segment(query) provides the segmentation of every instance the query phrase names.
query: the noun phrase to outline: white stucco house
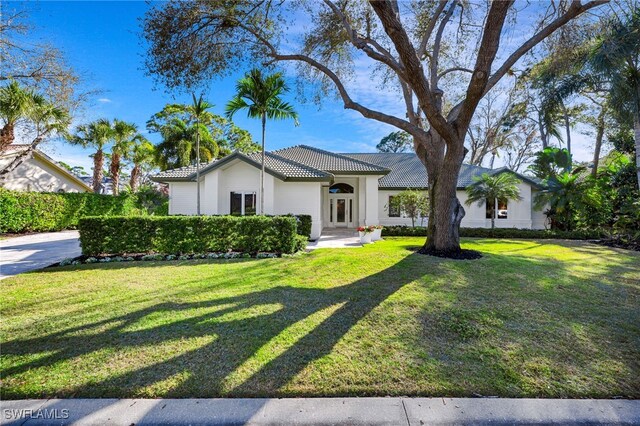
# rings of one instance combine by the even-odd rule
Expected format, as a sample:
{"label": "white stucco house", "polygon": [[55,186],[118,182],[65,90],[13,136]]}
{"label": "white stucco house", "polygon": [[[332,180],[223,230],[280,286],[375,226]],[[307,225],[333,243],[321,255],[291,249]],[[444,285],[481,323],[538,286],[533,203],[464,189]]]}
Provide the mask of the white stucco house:
{"label": "white stucco house", "polygon": [[[389,207],[390,198],[405,189],[427,189],[427,171],[414,153],[335,153],[304,145],[299,145],[266,153],[265,169],[265,214],[307,214],[312,216],[312,239],[318,238],[324,228],[342,227],[353,228],[363,225],[411,225],[411,220]],[[260,153],[247,155],[234,153],[223,158],[202,166],[200,170],[201,214],[254,214],[259,201],[260,181]],[[546,219],[542,211],[534,209],[533,198],[540,188],[533,179],[518,174],[521,179],[520,188],[521,201],[510,200],[504,205],[500,205],[496,226],[522,228],[543,229]],[[196,213],[196,176],[195,165],[162,172],[152,177],[154,181],[167,183],[169,187],[169,214],[192,215]],[[465,188],[473,182],[473,178],[484,173],[491,174],[509,172],[506,168],[493,170],[464,164],[458,180],[458,199],[464,204],[466,215],[462,222],[462,227],[491,227],[486,205],[467,205]]]}
{"label": "white stucco house", "polygon": [[[67,170],[41,151],[36,149],[32,152],[30,157],[21,163],[18,167],[8,174],[0,184],[3,187],[10,190],[30,192],[92,192],[92,188],[89,186],[77,176]],[[9,165],[14,158],[28,148],[28,145],[14,144],[8,147],[4,152],[0,153],[0,170]]]}

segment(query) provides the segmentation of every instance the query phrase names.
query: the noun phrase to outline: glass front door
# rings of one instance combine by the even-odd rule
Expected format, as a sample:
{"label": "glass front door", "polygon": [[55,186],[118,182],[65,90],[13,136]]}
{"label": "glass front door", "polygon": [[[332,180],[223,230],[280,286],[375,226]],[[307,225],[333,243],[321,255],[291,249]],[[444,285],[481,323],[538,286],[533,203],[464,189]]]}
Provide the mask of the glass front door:
{"label": "glass front door", "polygon": [[330,216],[329,220],[332,226],[337,227],[345,227],[349,226],[349,222],[353,222],[353,198],[347,198],[338,197],[334,198],[330,198],[330,208],[329,210]]}

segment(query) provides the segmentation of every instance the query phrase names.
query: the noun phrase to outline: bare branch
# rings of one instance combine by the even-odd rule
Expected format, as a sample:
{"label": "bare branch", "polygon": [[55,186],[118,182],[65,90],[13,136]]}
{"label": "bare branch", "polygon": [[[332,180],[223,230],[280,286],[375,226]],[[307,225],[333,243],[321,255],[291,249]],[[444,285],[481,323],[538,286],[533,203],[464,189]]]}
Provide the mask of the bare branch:
{"label": "bare branch", "polygon": [[430,73],[431,85],[432,89],[437,88],[438,82],[438,77],[437,72],[438,68],[441,43],[442,36],[445,28],[453,13],[458,2],[454,0],[451,4],[444,17],[440,23],[434,42],[433,53],[430,59]]}
{"label": "bare branch", "polygon": [[305,55],[297,54],[283,55],[275,53],[271,55],[275,61],[300,61],[309,65],[327,76],[335,85],[343,101],[345,109],[351,109],[360,112],[364,117],[374,119],[397,127],[413,135],[420,134],[426,135],[425,131],[419,127],[407,121],[366,107],[352,100],[346,89],[336,74],[327,67],[315,60]]}
{"label": "bare branch", "polygon": [[374,40],[369,37],[364,37],[358,34],[356,30],[354,30],[346,16],[335,3],[330,0],[324,0],[325,4],[340,18],[352,44],[357,48],[364,52],[373,59],[383,63],[390,67],[401,79],[405,80],[405,71],[401,64],[397,62],[391,53]]}
{"label": "bare branch", "polygon": [[448,0],[440,0],[439,4],[426,27],[422,40],[418,49],[417,54],[420,59],[424,59],[423,58],[426,52],[426,48],[429,40],[437,22],[442,12],[446,6]]}
{"label": "bare branch", "polygon": [[442,115],[438,106],[440,102],[431,90],[428,82],[425,76],[423,67],[409,38],[393,9],[390,3],[385,1],[372,1],[371,5],[378,16],[386,32],[392,41],[407,72],[407,81],[410,86],[417,97],[419,106],[425,113],[431,125],[437,133],[441,136],[449,143],[455,143],[457,136],[453,128]]}
{"label": "bare branch", "polygon": [[473,73],[473,70],[467,68],[461,67],[453,67],[443,71],[438,74],[438,79],[442,78],[445,75],[449,73],[458,71],[462,72]]}
{"label": "bare branch", "polygon": [[512,67],[521,57],[551,34],[571,20],[584,12],[593,8],[609,2],[609,0],[594,0],[582,5],[580,0],[573,0],[569,8],[564,14],[557,18],[533,36],[512,53],[498,70],[490,77],[484,93],[492,89],[498,82]]}

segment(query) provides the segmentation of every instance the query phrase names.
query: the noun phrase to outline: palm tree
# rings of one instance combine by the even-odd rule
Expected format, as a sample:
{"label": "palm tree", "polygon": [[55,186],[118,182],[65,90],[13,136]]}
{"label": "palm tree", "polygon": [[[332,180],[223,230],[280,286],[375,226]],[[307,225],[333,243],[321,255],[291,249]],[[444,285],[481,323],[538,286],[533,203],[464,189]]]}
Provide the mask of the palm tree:
{"label": "palm tree", "polygon": [[200,188],[200,142],[202,133],[208,133],[205,123],[209,122],[213,119],[213,115],[209,110],[214,106],[203,99],[202,93],[197,99],[194,93],[192,95],[193,103],[186,108],[185,112],[190,115],[193,120],[195,120],[196,156],[196,173],[197,215],[201,215]]}
{"label": "palm tree", "polygon": [[133,163],[130,179],[130,184],[131,192],[136,192],[139,186],[142,171],[145,165],[153,164],[155,147],[151,142],[139,133],[134,139],[134,143],[129,153],[129,158]]}
{"label": "palm tree", "polygon": [[118,119],[114,119],[112,137],[114,143],[112,148],[110,162],[109,170],[112,181],[112,189],[113,195],[118,195],[121,167],[121,161],[123,157],[127,158],[135,137],[138,135],[138,130],[135,124],[126,122]]}
{"label": "palm tree", "polygon": [[236,89],[236,94],[229,102],[226,107],[227,118],[232,119],[233,115],[240,110],[246,109],[248,117],[261,119],[262,126],[262,147],[260,189],[260,214],[264,214],[264,185],[265,163],[265,132],[267,119],[293,119],[296,126],[298,125],[298,116],[291,105],[279,97],[288,90],[281,73],[264,76],[259,69],[253,69],[237,82]]}
{"label": "palm tree", "polygon": [[29,145],[28,149],[24,150],[0,171],[0,179],[4,179],[7,175],[21,164],[24,160],[28,158],[37,147],[41,143],[46,139],[55,136],[68,137],[68,128],[71,122],[71,118],[67,110],[58,107],[41,95],[32,92],[30,95],[30,105],[24,118],[28,122],[32,139]]}
{"label": "palm tree", "polygon": [[640,8],[636,7],[623,11],[627,14],[623,18],[618,14],[614,14],[613,18],[605,24],[605,29],[600,36],[596,38],[589,59],[589,65],[597,72],[606,77],[609,82],[609,100],[611,108],[624,120],[633,123],[636,155],[637,176],[638,184],[640,185],[640,32]]}
{"label": "palm tree", "polygon": [[497,205],[499,201],[505,201],[509,199],[518,200],[522,199],[518,186],[520,180],[512,173],[506,172],[492,175],[484,173],[480,176],[475,178],[475,182],[467,188],[467,192],[468,198],[465,204],[470,205],[476,201],[480,207],[491,200],[493,205],[491,215],[491,221],[492,229],[495,228],[495,221],[497,214]]}
{"label": "palm tree", "polygon": [[93,148],[96,150],[93,156],[94,167],[93,168],[93,188],[95,193],[100,193],[103,178],[104,152],[105,147],[111,139],[113,134],[113,129],[109,120],[105,119],[99,119],[90,123],[78,126],[75,131],[73,136],[68,139],[71,144],[82,146],[84,148]]}
{"label": "palm tree", "polygon": [[571,230],[575,215],[574,212],[583,206],[586,192],[586,181],[582,179],[582,173],[586,167],[578,167],[571,171],[564,171],[545,180],[545,188],[538,193],[535,200],[535,208],[541,208],[549,204],[549,210],[546,215],[551,218],[553,228],[558,228],[562,230]]}
{"label": "palm tree", "polygon": [[35,94],[30,90],[22,88],[17,82],[11,81],[9,84],[0,88],[0,117],[4,125],[0,131],[0,152],[3,152],[15,140],[15,125],[22,119],[27,118],[30,112],[34,107],[34,98]]}

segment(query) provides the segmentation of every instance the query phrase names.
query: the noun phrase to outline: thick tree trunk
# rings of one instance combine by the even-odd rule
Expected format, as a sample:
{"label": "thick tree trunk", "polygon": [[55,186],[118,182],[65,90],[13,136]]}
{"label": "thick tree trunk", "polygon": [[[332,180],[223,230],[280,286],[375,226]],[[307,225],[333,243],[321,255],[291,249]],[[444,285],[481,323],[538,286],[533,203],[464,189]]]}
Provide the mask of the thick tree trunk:
{"label": "thick tree trunk", "polygon": [[599,164],[599,160],[602,144],[605,127],[604,117],[605,113],[605,108],[603,107],[600,112],[597,119],[597,130],[594,151],[592,175],[595,178],[597,174]]}
{"label": "thick tree trunk", "polygon": [[130,184],[131,192],[133,193],[137,192],[139,184],[139,180],[141,173],[141,167],[139,164],[135,164],[131,172],[130,180]]}
{"label": "thick tree trunk", "polygon": [[[425,254],[446,255],[454,255],[461,252],[459,234],[460,224],[465,214],[465,210],[457,198],[457,180],[464,156],[464,148],[461,143],[459,149],[449,149],[446,154],[438,158],[428,157],[425,152],[419,151],[418,154],[427,169],[429,184],[429,212],[427,234],[427,239],[420,252]],[[426,143],[438,143],[442,142],[439,135],[431,130],[430,134],[431,140]]]}
{"label": "thick tree trunk", "polygon": [[94,155],[94,159],[93,182],[93,187],[94,193],[100,193],[103,176],[104,155],[102,150],[100,148]]}
{"label": "thick tree trunk", "polygon": [[113,196],[118,195],[119,191],[120,166],[120,155],[117,153],[112,153],[110,165],[110,169],[109,169],[112,181],[112,192]]}
{"label": "thick tree trunk", "polygon": [[3,126],[3,127],[0,131],[0,152],[4,152],[8,147],[8,146],[12,144],[15,138],[14,131],[14,127],[13,123],[9,122]]}

